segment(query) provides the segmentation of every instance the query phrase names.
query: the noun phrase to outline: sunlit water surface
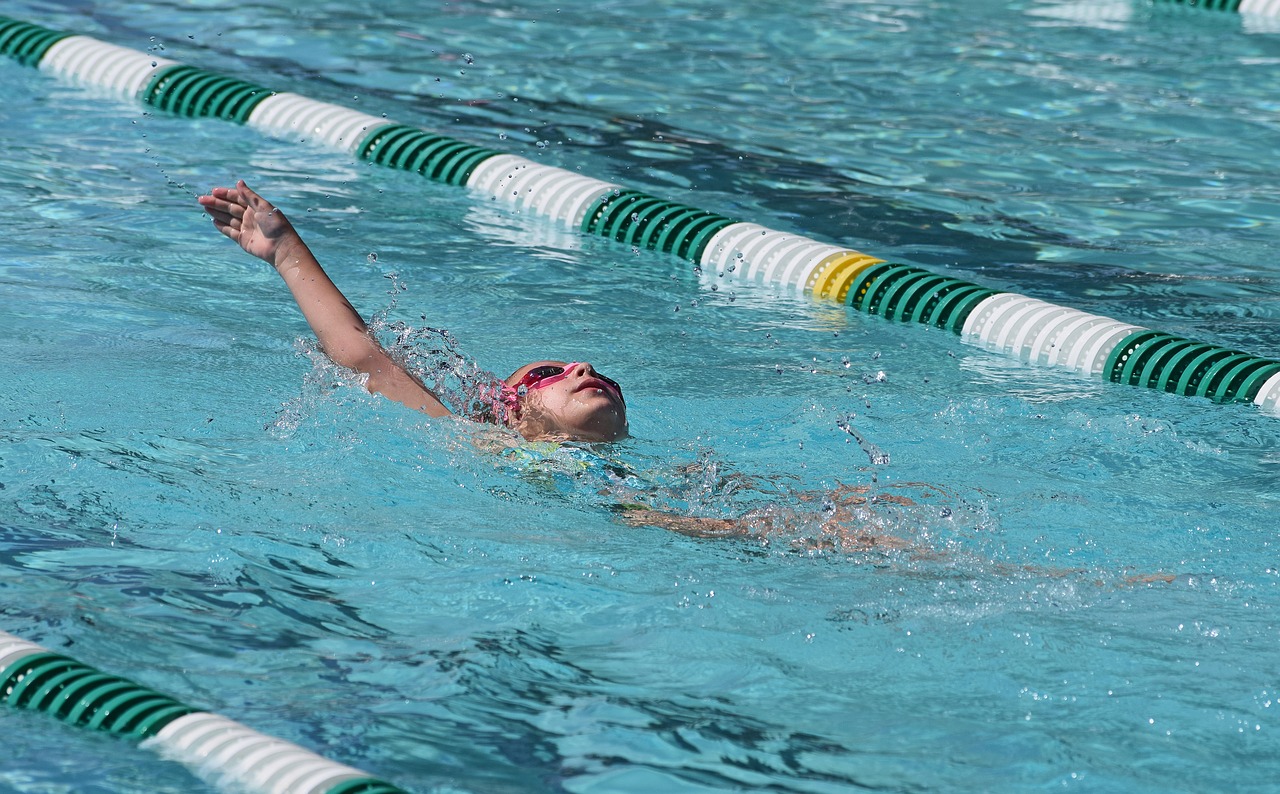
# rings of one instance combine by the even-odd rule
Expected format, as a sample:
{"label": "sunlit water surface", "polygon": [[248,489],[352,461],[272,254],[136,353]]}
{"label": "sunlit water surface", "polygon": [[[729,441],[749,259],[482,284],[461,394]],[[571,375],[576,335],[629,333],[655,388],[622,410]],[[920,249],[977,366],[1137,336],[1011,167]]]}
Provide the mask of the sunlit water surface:
{"label": "sunlit water surface", "polygon": [[[513,214],[458,190],[219,122],[167,118],[6,63],[0,99],[7,148],[0,169],[0,628],[419,791],[1034,791],[1266,791],[1278,776],[1276,419],[1257,410],[1102,384],[988,354],[940,331],[885,322]],[[1132,3],[973,2],[703,3],[420,4],[415,2],[55,3],[25,1],[5,13],[346,105],[721,212],[1097,313],[1274,357],[1280,354],[1277,250],[1280,38],[1260,20]],[[584,465],[585,454],[506,456],[465,423],[433,421],[367,395],[321,357],[277,276],[214,234],[193,195],[244,176],[292,216],[355,305],[403,328],[429,362],[446,327],[467,361],[501,374],[538,357],[590,360],[624,384],[635,436]],[[0,789],[21,792],[187,792],[206,785],[146,751],[33,714],[5,711]],[[615,503],[643,496],[677,515],[751,518],[748,538],[708,540],[626,523]],[[831,547],[829,494],[842,486],[867,489],[849,520],[917,544],[910,554]],[[1133,576],[1176,574],[1173,584],[1134,584]]]}

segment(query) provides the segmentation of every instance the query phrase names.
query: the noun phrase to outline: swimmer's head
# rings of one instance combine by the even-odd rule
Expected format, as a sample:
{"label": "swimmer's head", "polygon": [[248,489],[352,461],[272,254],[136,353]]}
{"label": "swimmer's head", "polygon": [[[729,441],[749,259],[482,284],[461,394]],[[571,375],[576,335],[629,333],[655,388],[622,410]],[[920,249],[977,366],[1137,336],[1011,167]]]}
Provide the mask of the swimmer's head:
{"label": "swimmer's head", "polygon": [[614,441],[628,436],[626,409],[618,383],[598,374],[588,362],[539,361],[520,367],[506,379],[504,394],[509,424],[528,440],[544,440]]}

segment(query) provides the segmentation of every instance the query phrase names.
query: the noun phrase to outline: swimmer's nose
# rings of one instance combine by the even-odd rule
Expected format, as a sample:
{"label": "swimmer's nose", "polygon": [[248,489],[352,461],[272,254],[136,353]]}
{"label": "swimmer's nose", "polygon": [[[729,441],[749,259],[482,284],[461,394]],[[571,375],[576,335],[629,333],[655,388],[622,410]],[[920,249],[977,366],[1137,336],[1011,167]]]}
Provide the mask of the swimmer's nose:
{"label": "swimmer's nose", "polygon": [[588,362],[579,362],[572,372],[575,376],[584,377],[593,376],[597,374],[597,373],[593,366]]}

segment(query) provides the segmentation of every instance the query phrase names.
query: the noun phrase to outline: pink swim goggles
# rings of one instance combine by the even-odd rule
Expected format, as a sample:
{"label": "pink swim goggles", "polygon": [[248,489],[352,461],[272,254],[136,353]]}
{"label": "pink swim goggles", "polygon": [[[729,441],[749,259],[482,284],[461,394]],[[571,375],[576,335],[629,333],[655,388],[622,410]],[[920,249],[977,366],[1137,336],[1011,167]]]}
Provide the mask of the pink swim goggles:
{"label": "pink swim goggles", "polygon": [[[582,362],[576,362],[563,365],[550,364],[537,366],[528,371],[515,386],[503,385],[498,403],[504,411],[504,422],[510,422],[520,415],[520,399],[530,390],[549,386],[563,379]],[[619,401],[624,402],[619,384],[615,381],[593,371],[592,377],[600,382],[617,397]]]}
{"label": "pink swim goggles", "polygon": [[[549,386],[567,377],[582,362],[576,362],[563,365],[541,365],[529,370],[515,386],[515,390],[518,396],[529,390]],[[621,400],[623,400],[620,386],[616,381],[593,371],[592,378],[600,381]]]}

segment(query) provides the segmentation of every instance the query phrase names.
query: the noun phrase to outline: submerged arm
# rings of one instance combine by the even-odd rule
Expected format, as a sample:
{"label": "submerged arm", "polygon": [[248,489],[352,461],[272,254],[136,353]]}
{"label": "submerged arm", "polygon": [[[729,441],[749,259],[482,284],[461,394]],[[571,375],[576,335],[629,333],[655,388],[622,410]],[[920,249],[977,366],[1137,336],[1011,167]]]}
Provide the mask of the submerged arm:
{"label": "submerged arm", "polygon": [[271,264],[283,279],[318,339],[322,350],[336,363],[367,375],[367,389],[432,416],[443,416],[451,413],[433,393],[392,359],[370,333],[362,318],[332,281],[284,214],[247,186],[242,180],[233,188],[214,188],[211,195],[199,197],[199,202],[213,219],[215,227],[249,253]]}

